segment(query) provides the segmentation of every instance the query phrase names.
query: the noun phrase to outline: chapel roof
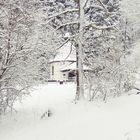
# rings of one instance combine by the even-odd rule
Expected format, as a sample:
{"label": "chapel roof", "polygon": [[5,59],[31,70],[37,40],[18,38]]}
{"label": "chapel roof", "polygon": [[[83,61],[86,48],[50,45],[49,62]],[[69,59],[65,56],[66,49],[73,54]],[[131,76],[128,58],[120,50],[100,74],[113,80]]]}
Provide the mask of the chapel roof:
{"label": "chapel roof", "polygon": [[57,54],[54,58],[50,60],[50,63],[54,62],[67,61],[76,61],[76,57],[75,53],[76,55],[75,47],[69,42],[63,46],[59,49]]}

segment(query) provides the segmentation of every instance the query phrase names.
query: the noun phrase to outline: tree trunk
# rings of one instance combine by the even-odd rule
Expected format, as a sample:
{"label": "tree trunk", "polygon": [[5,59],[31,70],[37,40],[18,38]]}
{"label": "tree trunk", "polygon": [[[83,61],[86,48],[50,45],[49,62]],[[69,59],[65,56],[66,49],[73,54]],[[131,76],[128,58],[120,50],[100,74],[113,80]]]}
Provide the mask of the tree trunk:
{"label": "tree trunk", "polygon": [[83,29],[84,15],[84,11],[83,6],[82,6],[84,2],[83,0],[79,0],[78,2],[79,10],[79,36],[77,40],[76,53],[76,58],[77,74],[76,81],[77,85],[76,90],[76,100],[78,100],[82,98],[84,98],[84,90],[83,75],[83,56],[82,41],[82,33]]}
{"label": "tree trunk", "polygon": [[83,85],[84,87],[83,82],[83,69],[82,54],[82,50],[79,49],[83,49],[79,47],[79,44],[77,44],[76,51],[76,72],[77,70],[76,75],[76,100],[78,100],[84,97],[84,88]]}

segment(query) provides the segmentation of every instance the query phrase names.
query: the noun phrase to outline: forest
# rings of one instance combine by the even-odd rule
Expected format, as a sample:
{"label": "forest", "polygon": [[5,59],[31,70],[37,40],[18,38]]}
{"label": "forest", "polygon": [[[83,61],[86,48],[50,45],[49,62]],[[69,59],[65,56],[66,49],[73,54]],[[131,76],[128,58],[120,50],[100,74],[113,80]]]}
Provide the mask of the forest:
{"label": "forest", "polygon": [[[125,97],[131,100],[136,96],[139,97],[140,89],[140,59],[139,55],[140,51],[140,17],[140,0],[55,0],[0,0],[0,125],[4,118],[11,113],[13,119],[14,115],[19,113],[17,103],[22,104],[26,100],[30,100],[34,102],[34,96],[37,96],[34,90],[39,89],[36,91],[43,93],[39,95],[38,100],[34,105],[39,108],[40,112],[34,114],[37,118],[38,114],[42,118],[53,116],[55,111],[53,109],[49,109],[49,96],[45,95],[44,93],[48,94],[48,92],[53,95],[54,103],[59,97],[62,103],[67,102],[67,99],[78,108],[80,103],[81,104],[93,104],[99,101],[102,103],[106,103],[110,100],[115,103]],[[55,75],[50,70],[51,64],[53,59],[56,58],[62,48],[68,50],[67,54],[62,63],[66,62],[74,49],[75,62],[75,66],[74,70],[69,68],[69,73],[73,73],[75,77],[74,81],[65,81],[60,79],[56,80],[52,79],[50,75]],[[39,102],[46,103],[44,98],[46,98],[47,105],[38,106]],[[126,137],[128,138],[121,140],[136,140],[138,139]],[[48,106],[41,113],[41,106]],[[53,94],[55,92],[61,92],[60,96]],[[65,76],[68,70],[63,70]],[[38,138],[32,138],[35,140],[41,140]],[[111,139],[105,138],[104,140],[113,140]],[[67,48],[68,44],[70,45],[70,49]],[[63,91],[69,94],[64,95]],[[53,136],[48,139],[53,140]],[[8,139],[4,138],[1,140],[9,140]],[[16,140],[14,137],[10,140]],[[54,60],[56,61],[58,66],[58,60]],[[89,109],[90,111],[91,105],[89,105]],[[53,72],[55,68],[53,65]],[[58,113],[56,116],[60,113],[57,109]],[[75,109],[73,113],[77,112]],[[132,102],[135,102],[135,98]],[[42,140],[46,140],[44,137]],[[100,140],[98,137],[96,140]],[[61,89],[63,87],[64,91]],[[78,138],[82,140],[79,136]]]}

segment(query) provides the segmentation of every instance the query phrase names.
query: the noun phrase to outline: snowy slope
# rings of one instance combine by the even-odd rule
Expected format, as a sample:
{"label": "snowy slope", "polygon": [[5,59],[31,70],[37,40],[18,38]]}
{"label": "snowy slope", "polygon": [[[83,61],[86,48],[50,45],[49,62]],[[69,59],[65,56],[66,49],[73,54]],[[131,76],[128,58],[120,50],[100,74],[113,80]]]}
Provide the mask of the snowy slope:
{"label": "snowy slope", "polygon": [[[16,104],[15,106],[19,113],[5,115],[0,123],[0,140],[140,140],[140,108],[139,110],[140,102],[140,95],[123,96],[123,97],[112,99],[110,99],[105,103],[101,101],[96,101],[91,103],[82,101],[76,104],[71,101],[74,99],[75,85],[70,83],[61,85],[57,84],[49,84],[44,86],[36,87],[32,92],[32,96],[24,100],[22,104]],[[47,117],[42,119],[40,117],[48,108],[52,111],[53,115],[47,119]]]}

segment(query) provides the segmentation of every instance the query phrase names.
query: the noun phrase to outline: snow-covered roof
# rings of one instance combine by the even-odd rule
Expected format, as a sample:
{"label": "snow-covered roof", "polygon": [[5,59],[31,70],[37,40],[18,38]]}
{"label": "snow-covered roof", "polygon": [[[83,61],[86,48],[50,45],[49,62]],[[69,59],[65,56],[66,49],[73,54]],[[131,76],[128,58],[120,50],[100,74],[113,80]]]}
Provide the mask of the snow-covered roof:
{"label": "snow-covered roof", "polygon": [[[74,62],[68,65],[63,65],[60,70],[62,71],[71,70],[76,70],[76,62]],[[90,70],[90,68],[84,65],[83,64],[83,69],[86,70]]]}
{"label": "snow-covered roof", "polygon": [[63,46],[59,49],[58,54],[54,57],[56,58],[51,59],[50,62],[63,61],[76,61],[75,48],[69,41],[68,43]]}

